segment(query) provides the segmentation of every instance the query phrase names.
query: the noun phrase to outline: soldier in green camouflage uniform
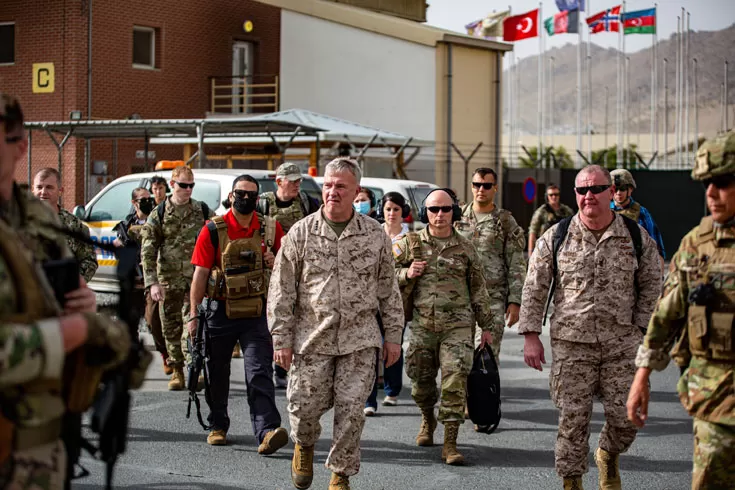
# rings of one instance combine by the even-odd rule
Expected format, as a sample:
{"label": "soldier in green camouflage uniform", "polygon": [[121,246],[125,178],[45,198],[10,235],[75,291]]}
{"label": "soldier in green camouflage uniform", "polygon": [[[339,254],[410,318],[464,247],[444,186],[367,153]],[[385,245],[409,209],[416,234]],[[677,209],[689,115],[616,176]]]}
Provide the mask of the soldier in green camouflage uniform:
{"label": "soldier in green camouflage uniform", "polygon": [[670,264],[670,271],[663,291],[649,324],[647,334],[635,360],[638,368],[627,402],[628,418],[641,428],[647,419],[649,396],[649,378],[651,370],[664,370],[668,364],[670,356],[685,370],[677,386],[682,404],[694,419],[694,457],[692,481],[692,489],[731,489],[735,483],[735,352],[733,320],[735,312],[735,132],[731,131],[704,143],[698,152],[692,178],[705,184],[707,203],[711,215],[703,218],[700,224],[685,236]]}
{"label": "soldier in green camouflage uniform", "polygon": [[[38,172],[34,178],[32,191],[34,195],[51,206],[58,215],[60,221],[66,228],[89,238],[90,234],[88,228],[81,220],[64,209],[59,205],[62,189],[59,172],[52,168],[44,168]],[[95,249],[90,243],[85,243],[72,237],[67,236],[66,241],[72,253],[77,260],[81,274],[87,282],[91,281],[98,267]]]}
{"label": "soldier in green camouflage uniform", "polygon": [[546,202],[535,211],[532,217],[529,228],[528,245],[528,250],[529,256],[532,254],[536,240],[544,234],[549,228],[563,219],[572,216],[574,212],[571,207],[561,203],[560,188],[555,184],[549,184],[546,190]]}
{"label": "soldier in green camouflage uniform", "polygon": [[28,192],[20,189],[13,181],[16,166],[24,157],[28,144],[23,129],[22,112],[16,99],[0,93],[0,405],[0,489],[62,490],[66,478],[67,458],[63,443],[59,439],[65,406],[62,381],[66,355],[81,346],[107,338],[105,333],[114,333],[120,341],[98,343],[112,348],[111,365],[121,362],[131,344],[126,329],[93,313],[96,307],[94,293],[86,287],[68,293],[64,306],[67,312],[64,316],[40,267],[40,262],[71,257],[64,237],[55,228],[61,225],[51,210]]}
{"label": "soldier in green camouflage uniform", "polygon": [[481,260],[471,242],[463,237],[452,228],[453,213],[459,213],[459,206],[445,189],[430,192],[425,201],[429,225],[418,234],[411,233],[392,245],[399,286],[406,286],[409,281],[415,281],[413,293],[414,309],[406,358],[406,372],[413,382],[412,395],[422,413],[422,424],[416,441],[419,446],[433,445],[433,435],[437,422],[433,410],[438,398],[436,383],[437,371],[441,369],[441,402],[437,419],[445,425],[445,438],[442,456],[447,464],[462,464],[463,458],[456,448],[456,440],[459,427],[464,421],[464,410],[467,379],[472,364],[473,352],[472,328],[477,321],[481,330],[481,345],[491,343],[498,324],[491,309]]}
{"label": "soldier in green camouflage uniform", "polygon": [[171,182],[172,195],[151,212],[141,232],[142,239],[141,254],[143,266],[144,286],[148,289],[152,299],[159,302],[160,314],[168,354],[167,363],[175,369],[167,387],[171,390],[181,390],[185,388],[184,371],[185,356],[182,348],[183,318],[189,311],[189,293],[194,269],[190,262],[195,244],[197,234],[206,220],[215,214],[204,204],[191,198],[194,182],[194,175],[190,168],[182,166],[174,169]]}
{"label": "soldier in green camouflage uniform", "polygon": [[[493,201],[497,190],[497,176],[491,168],[478,168],[473,175],[472,182],[473,201],[462,208],[462,220],[455,223],[455,227],[459,233],[473,243],[482,262],[486,285],[490,298],[490,305],[496,322],[492,331],[493,340],[492,349],[497,360],[499,356],[500,346],[504,331],[504,315],[509,326],[513,326],[518,320],[523,285],[526,273],[526,261],[524,256],[525,242],[524,232],[509,212],[496,206]],[[481,332],[475,329],[475,345],[479,345]]]}

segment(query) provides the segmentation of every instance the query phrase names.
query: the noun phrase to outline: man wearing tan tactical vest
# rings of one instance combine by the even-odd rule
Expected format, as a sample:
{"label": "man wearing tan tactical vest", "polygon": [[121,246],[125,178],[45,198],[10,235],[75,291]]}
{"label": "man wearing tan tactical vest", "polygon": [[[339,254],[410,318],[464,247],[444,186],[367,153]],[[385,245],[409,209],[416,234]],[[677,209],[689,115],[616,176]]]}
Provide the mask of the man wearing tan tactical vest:
{"label": "man wearing tan tactical vest", "polygon": [[638,368],[627,400],[628,418],[640,428],[647,420],[650,392],[649,377],[652,370],[660,371],[666,368],[671,357],[685,370],[678,384],[679,396],[684,407],[694,419],[694,459],[691,489],[719,489],[732,488],[735,481],[735,354],[735,330],[733,321],[735,317],[735,130],[705,142],[698,151],[692,177],[705,186],[707,205],[711,214],[685,236],[672,260],[663,292],[651,317],[643,344],[639,348],[636,360]]}
{"label": "man wearing tan tactical vest", "polygon": [[[295,163],[285,162],[276,169],[276,180],[277,188],[275,192],[265,192],[259,197],[258,210],[265,216],[269,216],[276,219],[286,234],[295,223],[319,209],[319,204],[316,199],[310,197],[304,192],[300,191],[302,176],[299,168]],[[275,364],[275,383],[277,388],[285,389],[287,385],[287,372],[280,366]]]}
{"label": "man wearing tan tactical vest", "polygon": [[206,327],[209,355],[206,362],[209,384],[209,423],[213,427],[206,441],[211,445],[225,445],[230,422],[227,412],[231,361],[234,344],[239,342],[242,348],[248,401],[253,431],[259,442],[258,453],[270,455],[288,443],[288,433],[281,426],[281,418],[276,406],[272,364],[273,358],[273,342],[267,326],[265,304],[269,277],[283,234],[281,226],[274,220],[255,212],[259,187],[258,182],[248,174],[235,178],[229,197],[231,208],[224,216],[216,216],[201,229],[191,261],[195,268],[190,295],[191,309],[187,325],[191,338],[195,338],[198,325],[198,305],[206,310]]}
{"label": "man wearing tan tactical vest", "polygon": [[[87,286],[83,278],[79,275],[79,287],[65,295],[63,307],[58,303],[40,266],[43,261],[72,258],[65,236],[57,231],[63,226],[51,209],[29,193],[20,189],[13,180],[17,164],[24,159],[29,144],[23,129],[23,116],[18,100],[0,92],[0,402],[2,406],[0,417],[0,488],[54,490],[64,488],[67,471],[67,454],[60,437],[63,415],[75,400],[74,394],[62,398],[62,392],[73,392],[63,378],[68,354],[84,346],[109,347],[111,355],[105,368],[121,363],[129,351],[130,339],[126,327],[95,313],[96,307],[95,295]],[[76,387],[83,388],[77,380]]]}

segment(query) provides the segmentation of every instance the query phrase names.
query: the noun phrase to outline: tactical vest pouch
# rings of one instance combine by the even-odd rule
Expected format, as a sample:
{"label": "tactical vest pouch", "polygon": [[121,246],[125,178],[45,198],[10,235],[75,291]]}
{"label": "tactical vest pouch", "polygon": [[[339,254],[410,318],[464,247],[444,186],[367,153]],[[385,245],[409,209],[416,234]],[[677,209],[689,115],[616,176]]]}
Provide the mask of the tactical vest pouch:
{"label": "tactical vest pouch", "polygon": [[714,359],[719,359],[728,360],[733,358],[732,337],[734,313],[728,312],[714,312],[711,316],[711,324],[709,344]]}
{"label": "tactical vest pouch", "polygon": [[219,299],[225,297],[225,277],[223,271],[218,267],[212,267],[207,283],[206,292],[206,296],[211,299]]}
{"label": "tactical vest pouch", "polygon": [[225,302],[226,306],[226,314],[229,319],[250,318],[257,318],[262,316],[263,308],[263,297],[258,297],[256,298],[245,298],[233,300],[228,298]]}
{"label": "tactical vest pouch", "polygon": [[707,313],[706,306],[690,305],[688,312],[688,330],[689,344],[691,352],[696,355],[706,356],[707,350],[706,333],[707,335]]}

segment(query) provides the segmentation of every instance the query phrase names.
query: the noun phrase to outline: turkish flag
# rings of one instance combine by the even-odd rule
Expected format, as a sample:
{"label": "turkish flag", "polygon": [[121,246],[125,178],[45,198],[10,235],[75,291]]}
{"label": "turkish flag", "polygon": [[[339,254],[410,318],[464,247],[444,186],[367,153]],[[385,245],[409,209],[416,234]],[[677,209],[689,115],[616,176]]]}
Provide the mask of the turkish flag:
{"label": "turkish flag", "polygon": [[538,21],[539,11],[536,9],[520,15],[508,17],[503,23],[503,37],[504,41],[512,42],[534,37],[537,37],[539,32],[538,25]]}

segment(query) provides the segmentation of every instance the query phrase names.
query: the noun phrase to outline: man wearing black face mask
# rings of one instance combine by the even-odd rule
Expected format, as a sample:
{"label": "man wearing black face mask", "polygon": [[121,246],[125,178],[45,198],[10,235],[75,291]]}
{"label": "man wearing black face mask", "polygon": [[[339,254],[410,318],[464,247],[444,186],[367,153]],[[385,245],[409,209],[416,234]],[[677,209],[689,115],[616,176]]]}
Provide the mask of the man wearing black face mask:
{"label": "man wearing black face mask", "polygon": [[227,445],[226,436],[230,422],[227,412],[231,358],[234,346],[238,341],[242,349],[248,400],[253,431],[259,443],[258,452],[264,455],[272,454],[288,443],[288,433],[281,426],[281,418],[275,403],[275,389],[273,381],[273,343],[266,323],[265,304],[269,276],[284,233],[278,222],[255,211],[259,188],[258,182],[248,174],[237,177],[228,198],[232,208],[223,216],[216,216],[203,227],[198,237],[191,262],[195,267],[190,293],[191,310],[186,322],[190,337],[194,339],[199,328],[197,306],[206,310],[206,327],[209,355],[206,362],[209,384],[209,395],[207,399],[210,409],[208,420],[212,427],[206,442],[211,445]]}
{"label": "man wearing black face mask", "polygon": [[[125,219],[117,224],[113,229],[117,236],[113,243],[116,247],[135,246],[138,250],[139,264],[141,260],[140,256],[141,238],[140,233],[143,225],[156,204],[155,199],[148,190],[142,187],[133,189],[131,202],[134,209]],[[146,295],[143,285],[142,267],[141,265],[138,287],[136,293],[135,301],[141,301],[140,305],[145,304],[145,319],[153,338],[155,349],[161,354],[165,375],[171,375],[173,370],[166,362],[168,356],[160,318],[158,314],[158,305],[150,299],[150,294]]]}

